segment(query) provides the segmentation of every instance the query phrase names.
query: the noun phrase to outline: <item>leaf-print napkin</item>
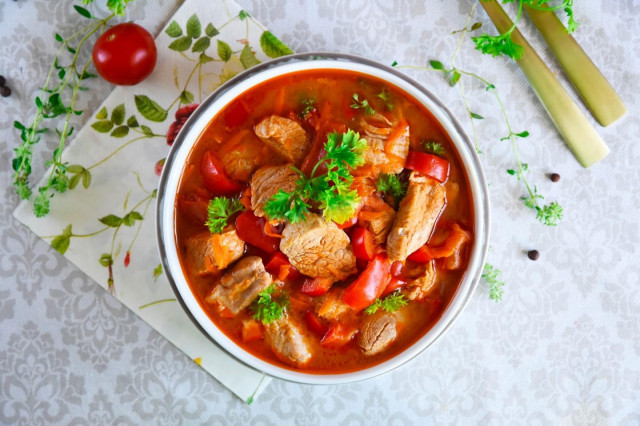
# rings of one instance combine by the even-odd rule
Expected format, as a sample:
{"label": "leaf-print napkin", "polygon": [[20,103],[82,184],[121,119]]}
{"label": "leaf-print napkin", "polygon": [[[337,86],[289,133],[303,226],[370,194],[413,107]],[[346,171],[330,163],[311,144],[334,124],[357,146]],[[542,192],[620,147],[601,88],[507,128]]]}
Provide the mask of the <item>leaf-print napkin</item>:
{"label": "leaf-print napkin", "polygon": [[168,339],[235,394],[249,403],[267,386],[270,379],[242,365],[215,347],[191,322],[178,303],[162,271],[156,246],[154,213],[158,175],[173,139],[190,113],[201,100],[224,82],[243,70],[270,58],[293,52],[232,1],[212,1],[186,0],[157,38],[158,61],[152,76],[137,86],[116,88],[64,152],[62,160],[68,163],[69,191],[52,198],[50,215],[39,219],[34,216],[31,203],[27,201],[20,204],[13,215],[50,244]]}

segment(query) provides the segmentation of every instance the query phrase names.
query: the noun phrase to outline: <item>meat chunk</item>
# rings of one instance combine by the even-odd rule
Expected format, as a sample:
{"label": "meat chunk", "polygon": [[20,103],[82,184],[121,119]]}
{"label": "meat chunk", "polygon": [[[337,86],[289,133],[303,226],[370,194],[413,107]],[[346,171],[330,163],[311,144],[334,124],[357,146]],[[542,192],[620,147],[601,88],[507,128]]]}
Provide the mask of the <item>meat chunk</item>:
{"label": "meat chunk", "polygon": [[290,192],[294,190],[299,176],[295,171],[291,169],[290,164],[278,166],[266,166],[259,169],[255,172],[251,179],[251,207],[257,217],[262,217],[265,215],[262,207],[267,201],[281,189],[286,192]]}
{"label": "meat chunk", "polygon": [[342,300],[341,296],[343,290],[335,288],[329,291],[322,301],[317,307],[317,315],[328,320],[335,321],[344,313],[349,311],[349,306]]}
{"label": "meat chunk", "polygon": [[225,268],[230,264],[238,259],[243,255],[245,247],[244,241],[239,238],[234,228],[231,228],[220,234],[212,234],[206,231],[189,238],[186,242],[186,246],[187,258],[193,273],[200,276],[215,273]]}
{"label": "meat chunk", "polygon": [[273,155],[268,147],[263,144],[249,129],[243,129],[234,135],[216,150],[216,154],[224,166],[225,170],[231,179],[243,182],[248,182],[253,172],[273,158]]}
{"label": "meat chunk", "polygon": [[394,313],[390,313],[382,311],[379,311],[374,314],[366,317],[364,321],[357,339],[359,345],[362,349],[365,355],[375,355],[387,349],[392,342],[397,338],[397,319]]}
{"label": "meat chunk", "polygon": [[293,120],[275,115],[271,115],[257,124],[254,129],[256,135],[275,152],[292,163],[299,165],[307,154],[311,146],[311,142],[307,134],[300,124]]}
{"label": "meat chunk", "polygon": [[320,215],[309,213],[306,221],[294,224],[288,222],[282,233],[283,237],[280,243],[280,249],[288,258],[291,264],[303,274],[312,277],[322,277],[337,281],[342,280],[356,272],[356,260],[347,234],[333,222],[324,220]]}
{"label": "meat chunk", "polygon": [[403,170],[409,150],[410,134],[409,126],[406,120],[402,120],[394,127],[390,127],[391,123],[385,118],[387,124],[381,123],[381,128],[367,122],[362,123],[368,147],[364,154],[365,166],[371,166],[364,169],[369,171],[374,170],[376,174],[383,173],[391,173],[395,174],[399,173]]}
{"label": "meat chunk", "polygon": [[365,205],[358,215],[358,221],[361,226],[363,226],[373,233],[374,243],[377,245],[383,244],[386,240],[394,222],[396,215],[395,210],[384,202],[381,202],[375,209],[367,205]]}
{"label": "meat chunk", "polygon": [[423,265],[420,265],[413,271],[408,272],[412,276],[402,288],[402,293],[410,300],[422,300],[434,290],[436,282],[436,276],[435,261],[433,260]]}
{"label": "meat chunk", "polygon": [[256,298],[259,293],[267,288],[272,282],[271,275],[267,273],[260,257],[254,256],[249,256],[242,259],[234,265],[232,269],[225,274],[220,280],[218,284],[206,298],[206,301],[212,303],[216,301],[235,315],[245,308]]}
{"label": "meat chunk", "polygon": [[409,179],[407,194],[400,204],[396,218],[387,239],[387,251],[389,258],[392,262],[397,260],[404,261],[412,253],[426,243],[441,212],[445,205],[445,188],[432,178],[412,172]]}
{"label": "meat chunk", "polygon": [[297,365],[305,365],[311,358],[311,353],[307,342],[299,327],[292,322],[288,317],[285,317],[265,325],[266,337],[274,352],[282,361]]}

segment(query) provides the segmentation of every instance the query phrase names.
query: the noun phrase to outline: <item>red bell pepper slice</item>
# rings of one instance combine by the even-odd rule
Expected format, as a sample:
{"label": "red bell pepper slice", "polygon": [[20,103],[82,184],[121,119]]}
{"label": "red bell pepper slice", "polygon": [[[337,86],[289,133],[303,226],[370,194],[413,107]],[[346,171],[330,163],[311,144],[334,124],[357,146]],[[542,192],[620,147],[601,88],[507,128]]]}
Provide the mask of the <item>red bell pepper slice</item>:
{"label": "red bell pepper slice", "polygon": [[383,297],[391,293],[400,288],[407,283],[406,282],[406,281],[401,278],[395,277],[391,277],[391,278],[387,284],[382,294],[381,293],[381,297]]}
{"label": "red bell pepper slice", "polygon": [[245,123],[249,115],[249,110],[241,100],[237,100],[225,109],[224,114],[224,119],[228,127],[233,128]]}
{"label": "red bell pepper slice", "polygon": [[350,306],[353,310],[359,311],[373,304],[378,297],[382,294],[389,280],[390,274],[390,262],[385,252],[376,255],[359,277],[345,289],[342,296],[342,300]]}
{"label": "red bell pepper slice", "polygon": [[341,229],[347,229],[353,227],[358,221],[358,215],[356,214],[355,216],[340,224],[336,223],[337,227]]}
{"label": "red bell pepper slice", "polygon": [[231,195],[236,193],[242,189],[243,185],[229,178],[222,164],[211,151],[207,151],[203,156],[200,170],[203,183],[206,189],[216,196],[227,195]]}
{"label": "red bell pepper slice", "polygon": [[415,151],[409,151],[405,165],[405,168],[413,170],[433,178],[440,182],[444,182],[447,180],[449,172],[449,163],[447,160],[434,155]]}
{"label": "red bell pepper slice", "polygon": [[351,242],[356,258],[371,261],[375,255],[375,246],[372,232],[366,228],[361,226],[355,226],[351,236]]}
{"label": "red bell pepper slice", "polygon": [[351,341],[351,340],[357,331],[357,329],[342,323],[336,323],[331,325],[328,332],[326,333],[321,341],[321,345],[325,347],[330,347],[335,348],[343,346]]}
{"label": "red bell pepper slice", "polygon": [[319,278],[310,278],[306,279],[302,286],[300,291],[304,294],[314,297],[319,296],[326,294],[329,289],[332,285],[333,281],[327,278],[317,277]]}
{"label": "red bell pepper slice", "polygon": [[284,281],[299,279],[302,275],[296,268],[291,265],[286,256],[281,252],[275,252],[267,263],[265,269],[279,280]]}
{"label": "red bell pepper slice", "polygon": [[326,335],[329,330],[329,327],[322,323],[316,315],[310,311],[309,311],[304,315],[304,319],[308,329],[317,335],[322,338]]}
{"label": "red bell pepper slice", "polygon": [[253,212],[248,210],[239,215],[236,219],[235,223],[236,227],[236,231],[240,239],[268,253],[274,253],[278,251],[280,240],[279,238],[271,237],[267,236],[264,232],[265,219],[254,215]]}
{"label": "red bell pepper slice", "polygon": [[425,245],[424,245],[414,252],[407,257],[408,260],[419,263],[427,263],[433,259],[430,252],[429,248]]}

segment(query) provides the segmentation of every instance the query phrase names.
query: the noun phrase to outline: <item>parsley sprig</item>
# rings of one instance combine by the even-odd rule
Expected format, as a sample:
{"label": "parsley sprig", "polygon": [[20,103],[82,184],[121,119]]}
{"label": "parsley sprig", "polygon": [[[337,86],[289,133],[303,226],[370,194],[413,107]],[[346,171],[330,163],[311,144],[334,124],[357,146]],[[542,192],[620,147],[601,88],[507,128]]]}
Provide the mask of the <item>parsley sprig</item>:
{"label": "parsley sprig", "polygon": [[306,118],[309,113],[316,109],[315,104],[315,99],[313,98],[306,98],[301,101],[301,105],[303,108],[300,113],[299,115],[302,119]]}
{"label": "parsley sprig", "polygon": [[[349,168],[356,168],[364,164],[363,154],[367,147],[366,140],[361,139],[359,133],[349,130],[345,133],[329,133],[324,147],[326,154],[314,167],[309,177],[296,167],[290,167],[300,175],[296,183],[296,188],[290,193],[281,189],[262,207],[269,219],[287,220],[293,223],[304,221],[312,206],[311,202],[317,202],[322,210],[325,218],[341,224],[352,217],[361,199],[355,190],[351,189],[353,178]],[[325,163],[328,170],[326,174],[319,176],[315,176],[319,166]]]}
{"label": "parsley sprig", "polygon": [[376,95],[376,96],[384,102],[386,107],[389,111],[393,110],[394,106],[394,105],[391,101],[391,96],[388,90],[387,89],[383,89],[380,93]]}
{"label": "parsley sprig", "polygon": [[445,150],[442,144],[436,142],[430,141],[426,141],[423,145],[426,152],[441,156],[445,154]]}
{"label": "parsley sprig", "polygon": [[374,303],[365,309],[365,312],[370,315],[376,313],[380,308],[386,312],[393,312],[399,309],[404,306],[406,306],[408,302],[403,294],[397,291],[381,299],[377,298]]}
{"label": "parsley sprig", "polygon": [[502,299],[504,282],[500,278],[501,271],[490,264],[484,264],[484,273],[480,276],[486,281],[489,286],[489,298],[497,302]]}
{"label": "parsley sprig", "polygon": [[577,23],[574,18],[573,7],[574,0],[564,0],[560,3],[554,6],[549,7],[545,5],[547,0],[503,0],[502,3],[506,4],[518,1],[518,12],[511,28],[503,34],[495,36],[491,36],[485,33],[476,37],[472,37],[477,49],[483,53],[495,56],[504,55],[516,60],[522,57],[524,50],[521,46],[513,42],[511,35],[516,28],[519,21],[522,15],[523,6],[544,11],[554,11],[559,9],[563,9],[568,17],[567,32],[574,32],[577,28]]}
{"label": "parsley sprig", "polygon": [[237,198],[232,200],[226,197],[215,197],[209,201],[208,208],[208,218],[205,224],[209,229],[211,233],[222,233],[230,217],[235,213],[244,210],[244,207]]}
{"label": "parsley sprig", "polygon": [[378,191],[382,192],[387,193],[393,197],[397,201],[401,200],[406,194],[408,183],[400,180],[398,176],[394,174],[382,173],[378,178],[376,182],[376,187]]}
{"label": "parsley sprig", "polygon": [[287,293],[283,290],[279,290],[279,287],[273,284],[259,293],[257,298],[251,304],[250,309],[253,313],[253,318],[260,321],[264,324],[268,324],[281,318],[286,311],[290,303]]}
{"label": "parsley sprig", "polygon": [[353,109],[360,109],[364,110],[366,114],[370,115],[374,115],[375,114],[375,110],[371,106],[367,100],[365,99],[360,100],[358,93],[354,93],[352,97],[353,101],[351,105],[349,106]]}

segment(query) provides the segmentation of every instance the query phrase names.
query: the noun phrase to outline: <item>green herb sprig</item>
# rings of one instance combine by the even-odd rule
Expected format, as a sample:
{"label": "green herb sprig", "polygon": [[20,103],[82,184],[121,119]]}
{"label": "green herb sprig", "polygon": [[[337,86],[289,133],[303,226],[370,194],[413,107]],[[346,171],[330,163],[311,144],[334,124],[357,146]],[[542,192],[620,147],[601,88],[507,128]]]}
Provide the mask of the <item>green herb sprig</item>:
{"label": "green herb sprig", "polygon": [[362,109],[366,114],[370,115],[374,115],[375,111],[371,106],[367,100],[365,99],[360,100],[358,93],[354,93],[352,97],[353,103],[349,106],[353,109]]}
{"label": "green herb sprig", "polygon": [[493,83],[475,73],[456,67],[455,61],[467,33],[473,29],[481,28],[478,24],[469,25],[476,6],[475,3],[469,14],[465,27],[459,31],[461,35],[456,49],[452,57],[450,67],[446,68],[442,62],[435,60],[429,60],[430,67],[406,66],[399,67],[438,72],[444,74],[450,85],[458,87],[462,99],[469,118],[477,152],[481,153],[479,145],[475,121],[484,119],[481,115],[476,113],[471,110],[462,84],[458,84],[462,75],[477,81],[484,86],[485,90],[493,95],[499,105],[508,134],[500,140],[510,142],[516,165],[515,169],[507,169],[508,173],[517,177],[524,185],[526,193],[521,199],[525,206],[536,211],[536,220],[548,226],[556,226],[563,218],[563,209],[556,200],[543,206],[540,201],[545,198],[538,192],[537,187],[530,184],[525,174],[529,165],[521,161],[517,144],[518,139],[526,138],[530,135],[528,131],[516,131],[512,128],[506,108]]}
{"label": "green herb sprig", "polygon": [[[21,199],[29,199],[33,193],[28,182],[32,171],[33,153],[34,145],[38,143],[44,133],[55,133],[58,138],[58,147],[53,150],[51,159],[45,161],[45,166],[52,168],[44,184],[37,189],[37,194],[34,199],[34,214],[38,217],[46,216],[50,209],[50,199],[57,193],[65,192],[69,187],[69,178],[67,174],[67,164],[62,162],[61,156],[67,140],[72,134],[74,129],[69,122],[74,115],[80,115],[84,112],[75,108],[79,91],[89,90],[83,85],[83,81],[97,76],[88,71],[91,61],[91,57],[83,64],[79,63],[82,49],[95,34],[103,31],[115,16],[123,14],[127,4],[132,0],[108,0],[107,5],[113,13],[104,19],[97,18],[82,6],[74,5],[74,9],[82,16],[90,20],[88,24],[66,38],[56,32],[55,38],[60,44],[48,73],[41,92],[35,99],[36,112],[31,124],[25,124],[15,120],[14,127],[20,131],[21,144],[15,149],[12,163],[13,173],[12,178],[16,192]],[[57,126],[59,118],[63,118],[61,130]],[[67,51],[71,56],[70,60],[61,55]],[[83,0],[83,4],[89,4],[94,0]],[[50,120],[51,125],[43,125]],[[66,61],[70,65],[62,65]]]}
{"label": "green herb sprig", "polygon": [[398,176],[394,174],[382,173],[378,178],[376,182],[376,187],[378,191],[389,194],[397,201],[398,201],[405,197],[408,186],[408,183],[400,180]]}
{"label": "green herb sprig", "polygon": [[426,152],[441,156],[445,154],[445,150],[442,144],[435,142],[431,141],[427,141],[423,143],[424,148]]}
{"label": "green herb sprig", "polygon": [[372,315],[380,309],[384,310],[386,312],[393,312],[407,305],[408,302],[403,294],[397,291],[381,299],[377,298],[374,303],[365,309],[365,313]]}
{"label": "green herb sprig", "polygon": [[[324,147],[326,154],[314,167],[309,177],[296,167],[290,167],[300,175],[296,183],[296,188],[291,192],[286,192],[281,189],[265,203],[263,209],[269,219],[287,220],[293,223],[304,221],[308,212],[312,207],[311,200],[318,202],[325,218],[341,224],[352,217],[361,199],[355,190],[351,189],[353,178],[349,168],[356,168],[364,164],[363,154],[367,147],[366,140],[361,139],[359,133],[349,130],[345,133],[330,133]],[[315,176],[319,166],[325,163],[328,170],[326,174],[319,176]]]}
{"label": "green herb sprig", "polygon": [[376,95],[376,96],[384,102],[386,107],[389,111],[393,110],[394,106],[394,105],[391,101],[391,96],[388,90],[387,89],[383,89],[380,93]]}
{"label": "green herb sprig", "polygon": [[505,284],[500,278],[501,271],[490,264],[484,264],[484,271],[481,277],[486,281],[489,286],[489,295],[490,299],[496,302],[501,301],[503,294],[503,287]]}
{"label": "green herb sprig", "polygon": [[209,201],[208,208],[208,218],[205,224],[207,226],[211,233],[222,233],[230,217],[237,212],[244,210],[244,207],[238,199],[230,199],[226,197],[215,197]]}
{"label": "green herb sprig", "polygon": [[303,108],[300,113],[299,115],[302,119],[306,118],[308,114],[315,110],[315,99],[313,98],[306,98],[301,101],[301,105]]}
{"label": "green herb sprig", "polygon": [[537,10],[548,11],[554,11],[559,9],[563,9],[568,17],[567,32],[574,32],[577,28],[577,23],[574,18],[573,7],[573,0],[564,0],[560,3],[554,6],[549,7],[545,6],[546,0],[502,0],[503,4],[518,2],[518,11],[512,27],[508,31],[501,35],[491,36],[485,33],[472,39],[476,46],[476,49],[485,54],[494,56],[504,55],[512,59],[517,60],[522,57],[524,50],[521,46],[513,42],[511,35],[516,28],[519,21],[522,15],[523,5]]}
{"label": "green herb sprig", "polygon": [[290,303],[290,301],[285,291],[280,291],[278,287],[274,284],[259,293],[257,298],[251,304],[250,309],[253,313],[253,318],[260,321],[264,324],[268,324],[281,318],[286,311]]}

